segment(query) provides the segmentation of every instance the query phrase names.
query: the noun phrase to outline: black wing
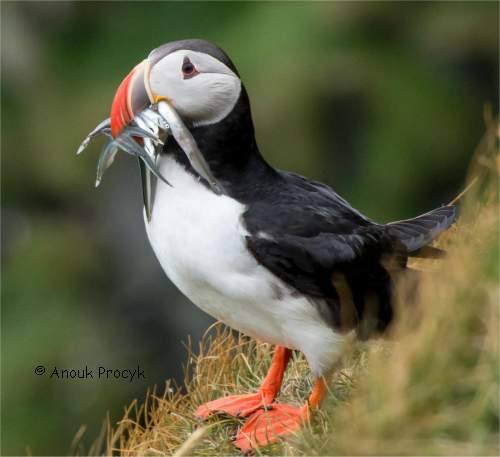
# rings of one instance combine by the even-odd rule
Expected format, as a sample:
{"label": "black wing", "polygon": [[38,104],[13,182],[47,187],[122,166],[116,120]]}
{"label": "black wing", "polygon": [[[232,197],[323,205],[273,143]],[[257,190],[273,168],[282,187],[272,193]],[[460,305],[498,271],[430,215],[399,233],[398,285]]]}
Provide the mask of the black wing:
{"label": "black wing", "polygon": [[361,334],[366,335],[372,331],[382,332],[391,321],[393,315],[391,302],[392,282],[389,270],[402,270],[406,264],[406,252],[403,245],[392,240],[380,227],[373,226],[368,228],[361,228],[350,234],[321,233],[312,237],[284,234],[269,237],[247,236],[247,246],[258,261],[286,283],[307,296],[325,302],[328,306],[327,321],[335,328],[341,330],[357,329]]}
{"label": "black wing", "polygon": [[250,234],[247,238],[247,246],[259,262],[290,286],[315,301],[327,304],[325,316],[325,306],[321,307],[325,318],[335,329],[346,330],[356,328],[362,337],[366,328],[383,331],[392,318],[391,294],[392,282],[384,263],[397,265],[397,269],[403,269],[406,263],[406,248],[382,226],[374,223],[357,211],[328,187],[293,174],[282,174],[288,185],[275,190],[274,194],[264,200],[250,204],[244,216],[246,226]]}
{"label": "black wing", "polygon": [[[445,224],[440,219],[450,217],[449,211],[442,211],[442,215],[429,213],[416,220],[414,230],[411,220],[389,226],[376,224],[357,211],[328,187],[296,175],[283,173],[286,184],[271,197],[249,205],[244,217],[248,229],[247,246],[258,261],[286,283],[305,295],[328,305],[326,319],[334,328],[342,330],[357,329],[359,336],[365,337],[373,331],[383,331],[393,319],[392,298],[393,276],[405,269],[408,251],[437,236],[437,226],[442,230]],[[421,234],[427,228],[430,233]]]}

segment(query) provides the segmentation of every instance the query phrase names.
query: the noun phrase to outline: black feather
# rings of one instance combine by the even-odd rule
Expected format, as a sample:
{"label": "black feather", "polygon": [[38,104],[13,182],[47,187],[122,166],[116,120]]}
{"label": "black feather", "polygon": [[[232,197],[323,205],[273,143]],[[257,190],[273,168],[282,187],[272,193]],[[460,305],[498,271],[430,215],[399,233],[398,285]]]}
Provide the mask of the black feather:
{"label": "black feather", "polygon": [[436,238],[439,234],[445,230],[454,222],[456,215],[456,206],[443,206],[434,210],[411,219],[389,223],[387,226],[391,234],[395,236],[404,243],[407,248],[409,253],[413,253],[427,245]]}

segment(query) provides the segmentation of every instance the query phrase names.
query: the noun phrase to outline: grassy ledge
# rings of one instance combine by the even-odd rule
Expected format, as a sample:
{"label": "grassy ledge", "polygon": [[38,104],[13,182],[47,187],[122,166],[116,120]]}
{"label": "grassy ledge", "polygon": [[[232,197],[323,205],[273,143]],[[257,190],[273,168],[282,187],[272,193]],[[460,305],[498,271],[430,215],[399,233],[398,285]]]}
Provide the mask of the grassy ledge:
{"label": "grassy ledge", "polygon": [[[418,297],[414,303],[401,303],[399,317],[387,338],[349,347],[329,381],[330,392],[323,409],[315,413],[312,423],[287,441],[259,450],[262,455],[499,455],[499,351],[498,264],[499,260],[498,225],[498,125],[489,119],[487,132],[474,156],[469,178],[474,184],[462,201],[459,222],[437,242],[449,252],[445,259],[439,261],[421,260],[413,262],[412,267],[423,271]],[[226,394],[255,392],[266,372],[272,355],[272,347],[237,334],[218,324],[208,330],[202,343],[195,349],[189,343],[185,385],[179,388],[167,382],[163,395],[149,393],[144,403],[133,401],[118,424],[108,425],[90,453],[129,455],[191,455],[206,456],[238,454],[230,441],[243,421],[226,417],[215,417],[206,422],[197,421],[192,415],[199,404]],[[311,388],[312,381],[304,356],[295,354],[287,372],[279,400],[298,405],[303,403]],[[404,292],[406,284],[400,284],[400,290]]]}

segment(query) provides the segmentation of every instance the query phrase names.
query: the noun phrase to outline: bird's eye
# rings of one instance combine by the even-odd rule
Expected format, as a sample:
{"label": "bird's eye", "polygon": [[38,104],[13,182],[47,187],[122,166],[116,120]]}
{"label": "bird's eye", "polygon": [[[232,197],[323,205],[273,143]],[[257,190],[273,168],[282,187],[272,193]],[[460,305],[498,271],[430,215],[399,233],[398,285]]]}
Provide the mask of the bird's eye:
{"label": "bird's eye", "polygon": [[188,57],[185,57],[182,66],[182,72],[184,76],[185,79],[188,78],[195,76],[198,72],[196,68],[192,62],[190,61]]}

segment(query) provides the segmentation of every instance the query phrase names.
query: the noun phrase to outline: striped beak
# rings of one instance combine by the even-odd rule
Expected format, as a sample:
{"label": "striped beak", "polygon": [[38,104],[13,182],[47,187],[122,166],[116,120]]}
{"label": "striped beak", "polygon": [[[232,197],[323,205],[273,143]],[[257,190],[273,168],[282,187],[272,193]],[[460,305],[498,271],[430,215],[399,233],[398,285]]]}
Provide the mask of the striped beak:
{"label": "striped beak", "polygon": [[149,84],[149,61],[146,59],[135,67],[124,79],[119,86],[117,90],[112,104],[110,117],[111,123],[111,130],[112,136],[116,138],[123,130],[124,128],[132,122],[139,113],[155,102]]}
{"label": "striped beak", "polygon": [[[115,138],[143,111],[154,102],[149,85],[149,62],[146,58],[132,70],[124,79],[119,86],[112,103],[110,118],[111,135]],[[140,170],[143,200],[147,221],[151,220],[153,197],[153,185],[150,171],[142,159],[138,156],[138,164]],[[134,136],[135,141],[142,145],[144,141]]]}

